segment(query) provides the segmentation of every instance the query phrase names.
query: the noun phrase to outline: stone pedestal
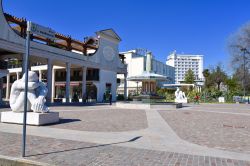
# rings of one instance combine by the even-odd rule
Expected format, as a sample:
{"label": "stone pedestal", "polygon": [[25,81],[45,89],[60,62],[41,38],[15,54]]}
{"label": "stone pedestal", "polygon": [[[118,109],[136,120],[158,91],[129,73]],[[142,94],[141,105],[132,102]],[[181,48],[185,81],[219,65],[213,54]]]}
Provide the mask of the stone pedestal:
{"label": "stone pedestal", "polygon": [[175,103],[187,103],[187,99],[175,99]]}
{"label": "stone pedestal", "polygon": [[[38,126],[43,125],[55,123],[59,122],[59,113],[57,112],[41,113],[27,112],[27,125],[34,125]],[[8,112],[1,112],[1,122],[6,123],[23,124],[23,117],[24,113],[17,113],[10,111]]]}

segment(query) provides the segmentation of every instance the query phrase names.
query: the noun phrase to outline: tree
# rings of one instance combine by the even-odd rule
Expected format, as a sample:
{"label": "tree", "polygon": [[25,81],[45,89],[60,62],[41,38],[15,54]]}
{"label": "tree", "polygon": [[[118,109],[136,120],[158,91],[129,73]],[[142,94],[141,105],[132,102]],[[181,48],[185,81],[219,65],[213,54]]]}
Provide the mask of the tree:
{"label": "tree", "polygon": [[212,71],[208,79],[217,85],[217,88],[220,92],[220,87],[221,83],[226,81],[227,77],[226,73],[225,73],[220,65],[217,65],[214,70],[213,68]]}
{"label": "tree", "polygon": [[247,91],[249,91],[250,83],[248,80],[248,76],[250,65],[250,22],[244,25],[236,32],[229,38],[229,50],[231,57],[231,64],[236,74],[237,73],[241,75],[237,75],[237,77],[241,76],[242,84],[243,88]]}
{"label": "tree", "polygon": [[185,75],[184,82],[189,84],[193,84],[195,81],[195,76],[192,70],[190,68],[186,73]]}
{"label": "tree", "polygon": [[[239,67],[239,68],[235,70],[233,77],[237,82],[239,86],[238,88],[242,91],[242,94],[240,95],[243,95],[244,83],[245,83],[245,87],[246,93],[250,93],[250,73],[247,69],[245,72],[245,74],[244,73],[244,72],[243,68]],[[244,80],[244,74],[245,75],[245,77],[245,78]],[[242,81],[246,81],[244,82]]]}
{"label": "tree", "polygon": [[231,91],[236,91],[240,86],[238,83],[237,79],[234,77],[230,78],[228,78],[225,82],[228,87],[228,90]]}
{"label": "tree", "polygon": [[208,79],[211,73],[210,73],[209,69],[204,69],[203,71],[203,75],[205,79],[205,84],[204,84],[206,88],[209,88],[211,85],[211,81],[208,80],[210,79]]}
{"label": "tree", "polygon": [[246,60],[247,64],[250,60],[250,22],[241,27],[239,30],[232,35],[230,36],[229,41],[229,45],[228,43],[229,48],[229,52],[231,56],[231,65],[237,69],[239,66],[243,64],[244,60],[243,55],[244,53],[246,57]]}
{"label": "tree", "polygon": [[204,69],[203,71],[203,75],[206,79],[210,74],[210,73],[209,69]]}

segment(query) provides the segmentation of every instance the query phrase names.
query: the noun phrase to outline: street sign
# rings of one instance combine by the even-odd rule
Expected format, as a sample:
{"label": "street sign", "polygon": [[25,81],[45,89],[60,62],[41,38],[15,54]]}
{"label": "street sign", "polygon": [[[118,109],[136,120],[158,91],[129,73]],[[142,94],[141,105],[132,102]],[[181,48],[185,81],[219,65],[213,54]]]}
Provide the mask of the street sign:
{"label": "street sign", "polygon": [[52,40],[56,39],[55,38],[55,31],[54,31],[50,28],[44,27],[40,25],[28,21],[27,24],[27,30],[25,56],[25,62],[24,60],[25,66],[25,81],[24,106],[23,126],[22,145],[22,157],[25,157],[26,147],[26,130],[27,112],[27,106],[28,98],[27,100],[28,88],[28,72],[29,74],[28,66],[30,50],[30,36],[31,34],[35,34],[46,38]]}
{"label": "street sign", "polygon": [[55,31],[50,28],[42,26],[38,24],[32,22],[28,22],[28,27],[27,31],[30,31],[30,33],[35,34],[37,35],[42,36],[51,40],[54,40],[55,38]]}

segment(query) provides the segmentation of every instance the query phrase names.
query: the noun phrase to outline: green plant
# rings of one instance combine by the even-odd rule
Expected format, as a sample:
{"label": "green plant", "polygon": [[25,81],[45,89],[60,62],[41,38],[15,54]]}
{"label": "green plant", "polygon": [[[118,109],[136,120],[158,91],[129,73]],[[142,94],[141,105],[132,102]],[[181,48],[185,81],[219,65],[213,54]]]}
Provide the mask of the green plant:
{"label": "green plant", "polygon": [[120,94],[118,94],[117,97],[117,101],[123,101],[124,99],[124,95]]}

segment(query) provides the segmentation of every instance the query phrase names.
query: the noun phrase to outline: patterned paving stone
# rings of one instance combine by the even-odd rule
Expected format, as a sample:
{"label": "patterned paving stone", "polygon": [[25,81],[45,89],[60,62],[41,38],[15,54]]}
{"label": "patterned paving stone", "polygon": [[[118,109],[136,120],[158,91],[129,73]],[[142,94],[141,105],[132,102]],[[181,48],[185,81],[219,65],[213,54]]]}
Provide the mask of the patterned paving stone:
{"label": "patterned paving stone", "polygon": [[[64,107],[51,107],[51,110],[56,111],[60,113],[60,124],[50,125],[50,127],[67,129],[85,131],[94,131],[111,132],[115,132],[128,131],[144,129],[148,127],[147,121],[146,114],[144,110],[119,109],[112,106],[91,106],[77,107],[68,106]],[[0,109],[0,110],[5,111],[10,111],[10,109]]]}
{"label": "patterned paving stone", "polygon": [[186,108],[190,110],[205,111],[213,111],[218,112],[235,113],[239,113],[250,114],[250,105],[248,104],[203,104],[205,103],[199,104],[194,104],[190,103],[192,104],[187,104],[185,108],[184,109]]}
{"label": "patterned paving stone", "polygon": [[237,114],[223,113],[205,112],[188,110],[182,111],[158,111],[161,115],[167,122],[176,133],[183,139],[193,143],[209,147],[239,152],[250,153],[250,116],[241,115]]}
{"label": "patterned paving stone", "polygon": [[[120,147],[112,145],[101,145],[83,142],[71,141],[60,139],[55,139],[32,136],[27,136],[27,155],[26,159],[55,165],[66,166],[72,165],[77,166],[84,165],[97,166],[95,165],[110,166],[156,166],[180,166],[184,165],[197,166],[205,165],[214,166],[225,165],[230,166],[228,165],[250,166],[250,162],[227,159],[215,158],[207,156],[197,156],[184,154],[180,153],[164,152],[160,151],[146,150],[131,148]],[[21,135],[17,134],[12,134],[0,132],[0,142],[1,146],[0,151],[0,155],[4,155],[16,157],[20,157],[21,141]]]}
{"label": "patterned paving stone", "polygon": [[137,110],[115,109],[98,109],[97,107],[97,109],[77,111],[71,110],[73,111],[59,111],[60,113],[60,123],[55,125],[51,125],[50,127],[61,128],[66,129],[86,131],[93,131],[112,132],[129,131],[134,130],[138,130],[147,128],[147,121],[146,114],[144,110]]}
{"label": "patterned paving stone", "polygon": [[[33,136],[27,136],[27,155],[26,159],[57,165],[81,165],[134,166],[149,166],[153,165],[158,166],[164,165],[177,166],[201,166],[199,165],[222,166],[238,165],[241,166],[250,166],[250,162],[206,156],[200,156],[181,153],[177,153],[165,151],[149,150],[124,147],[125,146],[116,146],[115,144],[103,145],[91,143],[66,140],[62,138],[58,139]],[[249,112],[249,108],[244,105],[236,106],[237,110],[231,107],[233,105],[221,105],[199,105],[195,106],[173,111],[159,111],[162,116],[181,138],[201,145],[245,153],[249,153],[250,146],[249,137]],[[93,106],[91,107],[52,107],[52,110],[59,110],[64,122],[50,127],[58,128],[87,131],[106,131],[107,133],[111,131],[129,131],[147,128],[147,119],[144,111],[140,110],[134,110],[118,109],[112,106]],[[21,153],[21,135],[0,132],[0,155],[19,157]],[[244,115],[234,114],[235,113],[244,113]],[[1,112],[7,109],[0,109]],[[214,112],[207,112],[212,110]]]}

